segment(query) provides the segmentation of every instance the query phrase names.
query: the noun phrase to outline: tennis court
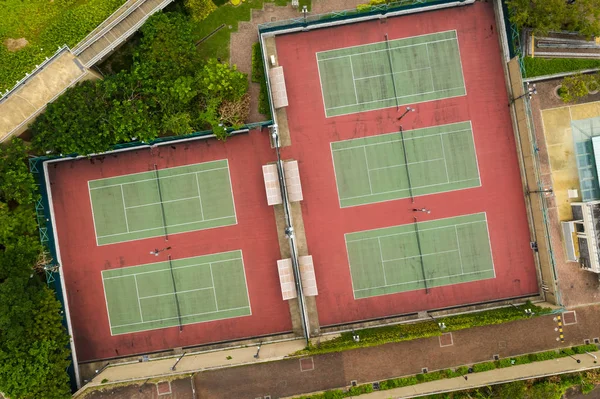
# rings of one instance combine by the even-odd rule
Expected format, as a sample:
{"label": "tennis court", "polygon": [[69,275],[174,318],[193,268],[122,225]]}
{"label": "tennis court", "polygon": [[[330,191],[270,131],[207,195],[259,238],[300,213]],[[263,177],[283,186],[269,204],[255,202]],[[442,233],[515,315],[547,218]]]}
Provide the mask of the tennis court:
{"label": "tennis court", "polygon": [[111,333],[115,335],[236,317],[251,315],[250,305],[241,250],[215,254],[102,271],[103,282]]}
{"label": "tennis court", "polygon": [[408,131],[385,134],[331,143],[332,154],[339,198],[341,207],[353,206],[475,187],[481,185],[471,123],[467,121],[458,123]]}
{"label": "tennis court", "polygon": [[325,51],[316,53],[326,117],[330,117],[408,104],[466,95],[456,30],[447,31],[395,40],[384,40],[380,42]]}
{"label": "tennis court", "polygon": [[438,220],[345,234],[354,294],[356,299],[461,283],[491,278],[495,277],[486,213],[474,214]]}
{"label": "tennis court", "polygon": [[95,232],[98,245],[103,245],[159,236],[232,225],[237,223],[230,177],[228,160],[216,161],[150,171],[90,181],[88,183],[94,221]]}

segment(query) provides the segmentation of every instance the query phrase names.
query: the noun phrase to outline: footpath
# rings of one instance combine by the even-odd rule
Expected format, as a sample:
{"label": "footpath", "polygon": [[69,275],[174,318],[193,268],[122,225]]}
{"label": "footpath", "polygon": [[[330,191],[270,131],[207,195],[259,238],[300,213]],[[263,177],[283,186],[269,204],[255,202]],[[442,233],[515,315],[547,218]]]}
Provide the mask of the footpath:
{"label": "footpath", "polygon": [[[409,398],[476,388],[486,386],[513,381],[544,377],[559,374],[578,372],[598,368],[600,366],[592,355],[600,357],[600,350],[587,355],[576,355],[572,358],[568,357],[515,366],[478,373],[468,374],[467,379],[460,377],[423,383],[417,385],[360,395],[361,399],[392,399]],[[580,360],[578,364],[575,359]]]}
{"label": "footpath", "polygon": [[[262,346],[257,359],[257,346],[193,355],[185,355],[172,371],[177,358],[173,358],[113,366],[101,371],[90,384],[98,387],[103,379],[108,380],[106,391],[94,392],[91,398],[109,398],[155,397],[138,395],[158,391],[154,380],[147,382],[148,378],[158,377],[162,380],[170,380],[171,394],[160,398],[255,398],[269,396],[274,399],[348,387],[353,381],[362,384],[421,373],[424,367],[430,372],[482,362],[493,361],[495,354],[502,359],[525,354],[582,345],[587,341],[600,343],[600,305],[577,307],[564,323],[564,342],[562,341],[556,315],[541,316],[503,324],[472,328],[453,332],[443,337],[433,337],[327,354],[309,356],[302,359],[285,357],[305,346],[303,340],[286,341]],[[365,399],[402,398],[477,387],[519,379],[526,379],[559,373],[574,372],[599,366],[594,357],[585,354],[576,356],[580,363],[570,357],[469,374],[467,380],[461,378],[447,379],[401,388],[362,395]],[[110,387],[111,382],[132,382],[118,387]]]}

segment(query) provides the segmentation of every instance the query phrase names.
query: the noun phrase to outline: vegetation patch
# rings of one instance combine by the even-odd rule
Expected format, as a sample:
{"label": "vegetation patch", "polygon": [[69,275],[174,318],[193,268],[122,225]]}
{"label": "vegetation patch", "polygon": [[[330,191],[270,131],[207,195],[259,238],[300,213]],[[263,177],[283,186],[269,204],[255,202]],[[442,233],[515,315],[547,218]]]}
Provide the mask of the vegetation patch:
{"label": "vegetation patch", "polygon": [[264,63],[260,46],[258,42],[253,45],[252,58],[252,74],[251,81],[260,84],[260,89],[258,101],[258,111],[269,119],[272,119],[270,108],[268,90],[265,76]]}
{"label": "vegetation patch", "polygon": [[600,60],[590,59],[558,58],[552,59],[526,57],[523,59],[525,70],[525,76],[529,78],[540,76],[591,69],[600,68]]}
{"label": "vegetation patch", "polygon": [[2,0],[0,7],[0,58],[0,93],[4,92],[29,73],[46,58],[54,54],[57,48],[65,44],[72,47],[76,44],[119,7],[126,0],[82,0],[40,1]]}
{"label": "vegetation patch", "polygon": [[[343,332],[340,337],[314,345],[311,344],[303,350],[296,352],[296,355],[303,355],[336,352],[349,349],[380,345],[392,342],[398,342],[441,335],[442,333],[437,323],[443,323],[446,327],[445,332],[456,331],[473,327],[498,324],[530,317],[525,313],[525,309],[530,309],[534,313],[534,317],[549,313],[551,309],[538,307],[527,301],[526,304],[516,307],[509,307],[440,318],[436,318],[437,322],[431,321],[363,329],[352,332]],[[358,335],[358,341],[354,337]]]}
{"label": "vegetation patch", "polygon": [[[379,390],[386,390],[414,385],[449,378],[464,377],[472,373],[488,371],[498,368],[544,360],[554,359],[598,350],[595,345],[583,345],[556,351],[551,351],[505,359],[497,362],[489,362],[476,364],[471,367],[462,366],[454,370],[449,369],[381,381],[379,385]],[[473,396],[451,396],[459,393],[428,396],[430,398],[500,398],[513,399],[530,398],[559,399],[570,386],[580,385],[589,392],[599,380],[598,371],[594,371],[589,375],[582,375],[576,374],[574,378],[568,375],[563,377],[566,383],[551,389],[547,386],[536,388],[535,395],[531,396],[522,396],[521,391],[525,392],[525,382],[515,382],[514,390],[511,395],[501,396],[485,396],[481,395]],[[345,390],[338,389],[312,395],[300,396],[299,399],[315,399],[346,398],[374,391],[371,384],[365,384]],[[561,392],[560,396],[555,396],[553,392]],[[480,392],[477,390],[472,390],[467,393]],[[484,389],[490,389],[489,394],[493,393],[490,387]],[[561,381],[561,377],[552,377]]]}

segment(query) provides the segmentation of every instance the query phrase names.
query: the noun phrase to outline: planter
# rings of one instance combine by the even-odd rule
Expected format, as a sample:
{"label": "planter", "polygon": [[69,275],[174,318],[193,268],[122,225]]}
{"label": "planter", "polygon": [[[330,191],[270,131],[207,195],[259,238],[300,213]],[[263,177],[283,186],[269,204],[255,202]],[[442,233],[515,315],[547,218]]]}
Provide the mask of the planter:
{"label": "planter", "polygon": [[600,90],[600,84],[599,82],[594,80],[595,81],[588,82],[586,85],[587,91],[588,89],[589,94],[597,94]]}
{"label": "planter", "polygon": [[561,93],[562,87],[562,85],[559,85],[555,87],[552,92],[554,96],[558,99],[562,101]]}

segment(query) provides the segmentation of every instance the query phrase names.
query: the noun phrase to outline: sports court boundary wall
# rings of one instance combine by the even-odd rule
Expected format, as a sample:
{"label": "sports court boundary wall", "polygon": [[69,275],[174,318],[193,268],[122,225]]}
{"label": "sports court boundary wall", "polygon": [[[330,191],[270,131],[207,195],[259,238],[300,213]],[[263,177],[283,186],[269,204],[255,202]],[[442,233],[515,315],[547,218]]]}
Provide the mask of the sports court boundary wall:
{"label": "sports court boundary wall", "polygon": [[[36,213],[41,244],[49,251],[52,260],[49,264],[45,265],[48,285],[52,285],[58,299],[61,303],[63,312],[63,323],[70,337],[71,363],[68,370],[73,391],[82,387],[78,361],[74,343],[74,333],[72,328],[68,300],[68,294],[65,289],[65,283],[62,271],[60,249],[56,234],[56,225],[53,207],[52,196],[48,174],[48,165],[52,163],[88,158],[100,155],[104,155],[137,150],[145,148],[149,149],[164,145],[170,145],[204,139],[215,138],[213,131],[201,131],[183,136],[174,136],[162,137],[150,142],[133,142],[114,145],[112,150],[96,154],[82,155],[74,154],[54,156],[43,156],[28,159],[30,170],[37,182],[41,198],[36,204]],[[261,128],[270,125],[272,120],[245,125],[242,129],[229,132],[230,136],[247,133],[252,129]]]}
{"label": "sports court boundary wall", "polygon": [[[546,301],[558,306],[562,306],[555,261],[551,244],[547,203],[542,182],[540,178],[540,162],[538,157],[537,146],[533,126],[530,104],[525,93],[525,87],[522,77],[524,73],[520,49],[515,44],[519,37],[518,31],[508,20],[505,13],[506,7],[502,0],[493,0],[498,33],[502,55],[506,87],[509,97],[509,104],[515,137],[527,214],[530,229],[531,241],[537,243],[537,249],[534,253],[534,258],[538,275],[538,283],[540,294]],[[508,36],[508,32],[512,33],[510,42]]]}

